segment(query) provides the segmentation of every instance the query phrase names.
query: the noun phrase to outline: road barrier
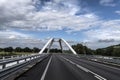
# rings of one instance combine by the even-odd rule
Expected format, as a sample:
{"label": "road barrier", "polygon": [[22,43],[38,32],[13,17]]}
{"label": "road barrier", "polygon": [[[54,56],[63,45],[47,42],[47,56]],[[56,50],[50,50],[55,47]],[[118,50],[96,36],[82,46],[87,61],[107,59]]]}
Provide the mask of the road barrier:
{"label": "road barrier", "polygon": [[120,65],[120,57],[115,57],[107,56],[95,55],[80,55],[81,58],[86,58],[90,60],[103,62],[106,63],[104,62],[108,63],[111,63]]}
{"label": "road barrier", "polygon": [[48,54],[38,54],[36,55],[32,55],[21,57],[11,59],[0,61],[0,68],[1,66],[0,73],[0,80],[12,80],[17,76],[24,72],[24,71],[29,69],[30,68],[35,64],[38,62],[40,62],[40,61],[48,56]]}

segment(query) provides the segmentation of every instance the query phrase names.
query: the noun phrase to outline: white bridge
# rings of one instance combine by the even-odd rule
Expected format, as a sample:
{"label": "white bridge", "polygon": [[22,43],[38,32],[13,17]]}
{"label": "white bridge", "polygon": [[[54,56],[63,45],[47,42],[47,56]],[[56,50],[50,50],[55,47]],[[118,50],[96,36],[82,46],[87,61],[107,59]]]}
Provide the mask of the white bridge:
{"label": "white bridge", "polygon": [[[40,54],[42,54],[44,50],[48,47],[47,53],[49,53],[49,52],[51,48],[51,47],[56,40],[56,39],[57,38],[52,38],[49,40],[48,41],[45,45],[41,50],[39,53]],[[68,43],[66,43],[68,42],[63,39],[57,39],[58,40],[57,43],[58,41],[60,46],[62,53],[63,51],[62,43],[63,41],[72,52],[73,54],[77,55],[77,54],[74,50]]]}

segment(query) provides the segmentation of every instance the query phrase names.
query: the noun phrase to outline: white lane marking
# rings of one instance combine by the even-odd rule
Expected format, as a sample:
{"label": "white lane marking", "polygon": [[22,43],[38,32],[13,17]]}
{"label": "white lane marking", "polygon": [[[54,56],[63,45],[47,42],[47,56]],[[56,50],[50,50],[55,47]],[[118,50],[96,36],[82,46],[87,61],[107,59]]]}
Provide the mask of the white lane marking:
{"label": "white lane marking", "polygon": [[100,80],[107,80],[107,79],[93,72],[88,69],[81,66],[66,58],[62,56],[61,57],[72,64],[77,66],[79,68],[86,72],[88,72],[94,75],[94,77]]}
{"label": "white lane marking", "polygon": [[43,74],[40,80],[44,80],[45,79],[45,75],[46,75],[48,69],[52,59],[52,55],[48,62]]}
{"label": "white lane marking", "polygon": [[108,80],[103,77],[89,70],[90,73],[94,74],[94,76],[98,78],[99,76],[100,80]]}
{"label": "white lane marking", "polygon": [[89,72],[89,70],[77,64],[76,66],[81,69],[85,71],[85,72]]}
{"label": "white lane marking", "polygon": [[79,68],[86,72],[90,71],[89,70],[77,64],[66,58],[62,57],[63,58],[67,61],[74,65],[75,65]]}
{"label": "white lane marking", "polygon": [[103,80],[99,77],[97,76],[93,76],[100,80]]}

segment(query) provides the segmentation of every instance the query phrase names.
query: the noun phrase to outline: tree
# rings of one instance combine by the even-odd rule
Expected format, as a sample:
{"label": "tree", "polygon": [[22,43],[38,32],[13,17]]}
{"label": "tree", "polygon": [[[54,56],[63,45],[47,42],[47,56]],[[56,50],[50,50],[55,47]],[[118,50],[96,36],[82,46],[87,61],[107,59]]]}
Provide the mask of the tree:
{"label": "tree", "polygon": [[114,48],[113,52],[113,56],[120,56],[120,48]]}
{"label": "tree", "polygon": [[112,45],[114,46],[110,46],[105,48],[100,48],[96,50],[96,54],[98,55],[109,56],[120,56],[120,45]]}
{"label": "tree", "polygon": [[107,47],[105,53],[107,56],[112,56],[114,48],[113,50],[113,46],[109,46],[111,47]]}
{"label": "tree", "polygon": [[97,49],[96,52],[97,55],[106,55],[103,53],[105,53],[104,49]]}
{"label": "tree", "polygon": [[3,49],[5,50],[3,51],[8,52],[13,52],[13,48],[11,47],[7,47]]}
{"label": "tree", "polygon": [[59,49],[55,48],[56,49],[50,49],[50,53],[59,53],[63,52]]}
{"label": "tree", "polygon": [[1,52],[5,49],[2,48],[0,48],[0,52]]}
{"label": "tree", "polygon": [[32,50],[28,47],[26,47],[22,50],[25,52],[32,52]]}
{"label": "tree", "polygon": [[75,51],[79,54],[81,54],[85,53],[85,50],[83,45],[81,44],[76,44],[78,45],[74,45],[72,46]]}
{"label": "tree", "polygon": [[95,50],[92,50],[88,48],[85,46],[85,48],[86,54],[90,54],[91,55],[95,54]]}
{"label": "tree", "polygon": [[34,53],[37,53],[41,50],[38,48],[34,47],[33,50]]}
{"label": "tree", "polygon": [[16,47],[14,51],[17,52],[23,52],[23,49],[20,47]]}

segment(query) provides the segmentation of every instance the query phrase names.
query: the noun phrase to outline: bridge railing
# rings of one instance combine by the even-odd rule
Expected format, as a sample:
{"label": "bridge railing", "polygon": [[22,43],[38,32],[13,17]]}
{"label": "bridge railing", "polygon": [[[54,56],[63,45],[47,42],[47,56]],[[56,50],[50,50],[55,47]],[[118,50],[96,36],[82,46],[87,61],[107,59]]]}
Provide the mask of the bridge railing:
{"label": "bridge railing", "polygon": [[120,57],[116,57],[108,56],[94,55],[79,55],[82,57],[86,58],[90,60],[103,62],[106,63],[111,63],[120,65]]}
{"label": "bridge railing", "polygon": [[[0,80],[12,80],[15,78],[12,78],[18,75],[20,75],[20,73],[24,72],[22,71],[28,69],[29,68],[38,62],[46,57],[47,57],[48,54],[40,54],[42,55],[38,54],[37,55],[33,55],[29,56],[21,57],[9,60],[4,60],[0,62],[1,69],[0,70]],[[11,78],[13,79],[10,79]]]}
{"label": "bridge railing", "polygon": [[8,59],[6,60],[10,59],[22,57],[33,55],[37,54],[35,53],[33,54],[26,54],[18,55],[6,56],[0,56],[0,61],[4,60]]}
{"label": "bridge railing", "polygon": [[38,55],[25,55],[13,57],[0,60],[0,69],[3,69],[7,67],[21,63],[27,61],[34,59],[38,57],[40,57],[40,55],[36,54]]}

